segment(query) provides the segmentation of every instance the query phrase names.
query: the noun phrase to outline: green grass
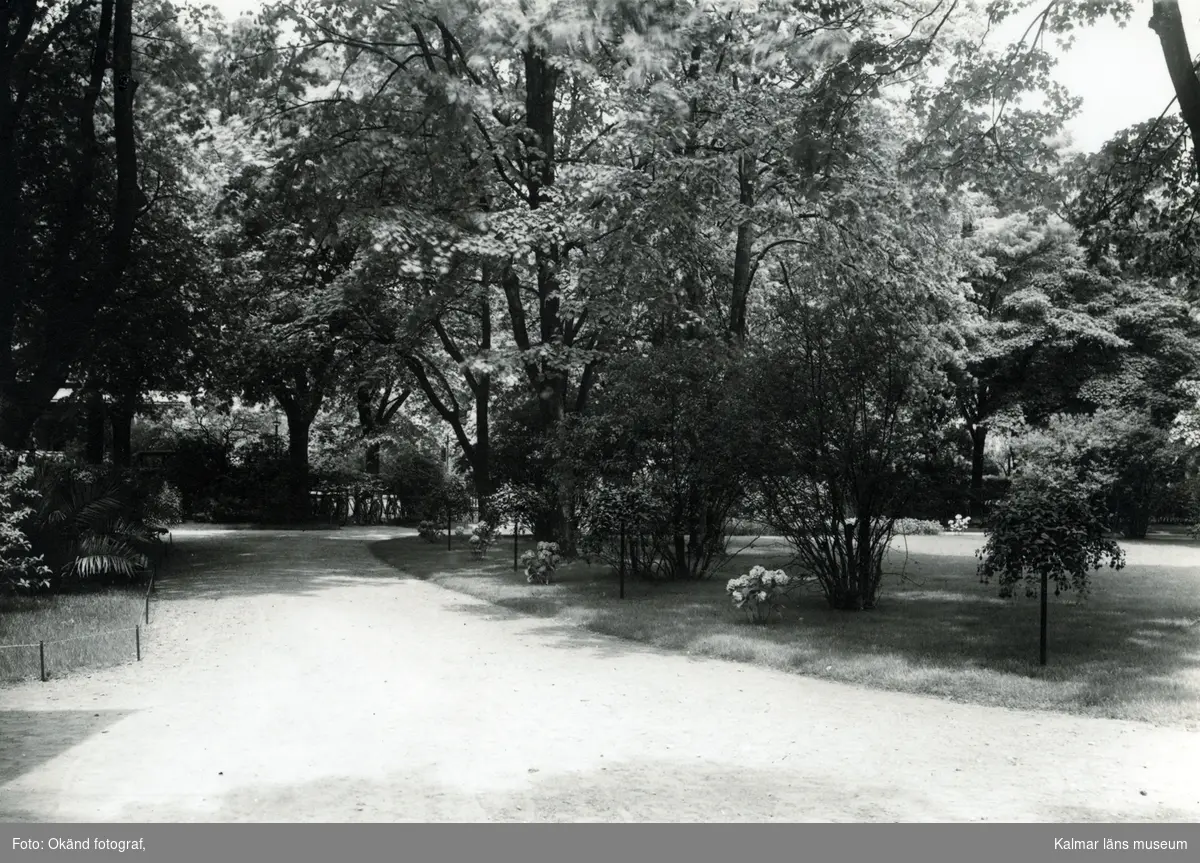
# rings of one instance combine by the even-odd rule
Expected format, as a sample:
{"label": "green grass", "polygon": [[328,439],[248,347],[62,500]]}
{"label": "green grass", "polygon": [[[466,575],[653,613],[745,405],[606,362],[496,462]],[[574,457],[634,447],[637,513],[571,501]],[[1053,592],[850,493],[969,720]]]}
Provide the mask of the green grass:
{"label": "green grass", "polygon": [[[981,537],[945,535],[899,539],[886,567],[888,574],[879,608],[868,612],[832,612],[817,591],[794,596],[780,621],[755,627],[737,615],[724,591],[725,581],[759,562],[771,568],[788,562],[786,547],[777,539],[758,540],[712,579],[702,583],[654,585],[630,580],[624,601],[618,599],[616,577],[604,567],[575,563],[560,567],[557,584],[531,587],[512,567],[512,540],[502,540],[484,562],[471,559],[460,540],[452,553],[414,538],[379,543],[375,553],[399,570],[521,613],[553,618],[597,632],[686,653],[721,658],[870,687],[934,696],[964,702],[1132,720],[1195,729],[1200,727],[1200,544],[1175,540],[1125,543],[1130,562],[1124,571],[1097,573],[1090,598],[1081,603],[1073,596],[1051,598],[1049,614],[1049,665],[1038,666],[1038,602],[1024,597],[1000,600],[996,587],[978,583],[974,553]],[[736,550],[751,539],[733,541]]]}
{"label": "green grass", "polygon": [[[44,597],[0,596],[0,680],[36,679],[40,672],[38,642],[45,642],[45,660],[48,677],[61,677],[77,669],[104,667],[136,660],[135,625],[139,624],[144,607],[144,590],[114,589],[89,593]],[[14,648],[4,646],[15,644],[34,646]]]}

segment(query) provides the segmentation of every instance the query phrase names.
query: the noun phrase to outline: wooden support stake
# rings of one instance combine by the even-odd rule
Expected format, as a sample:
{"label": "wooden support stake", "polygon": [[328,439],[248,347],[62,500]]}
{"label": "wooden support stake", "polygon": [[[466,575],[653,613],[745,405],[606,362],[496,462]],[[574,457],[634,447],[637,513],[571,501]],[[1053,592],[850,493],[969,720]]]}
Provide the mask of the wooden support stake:
{"label": "wooden support stake", "polygon": [[136,653],[137,661],[141,662],[140,635],[140,627],[135,625],[135,637]]}
{"label": "wooden support stake", "polygon": [[40,680],[43,682],[47,681],[45,666],[44,641],[39,641],[40,676]]}
{"label": "wooden support stake", "polygon": [[626,564],[625,560],[626,554],[626,537],[624,520],[620,526],[620,548],[619,587],[619,599],[625,599],[625,586]]}
{"label": "wooden support stake", "polygon": [[1040,623],[1040,653],[1039,657],[1040,665],[1044,667],[1047,663],[1047,633],[1048,611],[1048,574],[1042,573],[1041,596]]}

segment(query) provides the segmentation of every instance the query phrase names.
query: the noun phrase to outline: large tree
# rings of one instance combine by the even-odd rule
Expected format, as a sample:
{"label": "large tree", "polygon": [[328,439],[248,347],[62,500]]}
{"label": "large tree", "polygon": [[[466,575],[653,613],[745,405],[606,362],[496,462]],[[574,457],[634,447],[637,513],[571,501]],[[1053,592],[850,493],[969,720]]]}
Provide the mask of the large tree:
{"label": "large tree", "polygon": [[760,348],[760,382],[751,395],[758,433],[745,448],[760,455],[756,473],[766,520],[786,536],[834,609],[861,610],[876,606],[882,579],[882,563],[895,519],[911,493],[924,439],[938,430],[929,422],[947,384],[942,372],[956,351],[965,310],[958,279],[956,212],[945,207],[936,187],[908,187],[898,179],[895,161],[889,171],[879,149],[859,157],[858,177],[841,191],[845,215],[837,227],[815,226],[806,249],[778,265],[769,336]]}
{"label": "large tree", "polygon": [[0,377],[0,441],[11,446],[24,447],[30,430],[86,350],[96,316],[112,302],[130,261],[136,222],[146,203],[140,187],[135,116],[138,70],[134,63],[133,0],[110,0],[51,3],[25,1],[6,3],[0,16],[0,173]]}

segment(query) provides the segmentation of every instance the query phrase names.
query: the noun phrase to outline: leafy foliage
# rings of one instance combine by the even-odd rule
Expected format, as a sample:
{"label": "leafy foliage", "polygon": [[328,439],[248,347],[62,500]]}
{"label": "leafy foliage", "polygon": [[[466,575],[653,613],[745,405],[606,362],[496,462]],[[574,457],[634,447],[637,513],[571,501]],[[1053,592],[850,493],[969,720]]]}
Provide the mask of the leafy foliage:
{"label": "leafy foliage", "polygon": [[1042,578],[1053,584],[1054,596],[1072,588],[1082,595],[1087,594],[1090,573],[1106,564],[1114,569],[1124,568],[1124,552],[1116,541],[1108,538],[1107,512],[1101,488],[1095,483],[1084,483],[1062,471],[1026,471],[1018,477],[1009,494],[993,513],[985,546],[977,553],[980,558],[979,575],[982,582],[998,581],[1001,597],[1011,597],[1018,584],[1024,584],[1026,596],[1039,596]]}
{"label": "leafy foliage", "polygon": [[182,509],[182,499],[177,489],[168,482],[164,482],[146,503],[143,517],[147,525],[153,528],[168,528],[182,523],[183,518]]}
{"label": "leafy foliage", "polygon": [[41,550],[56,576],[68,587],[88,579],[116,577],[127,580],[137,579],[147,569],[156,538],[143,519],[142,507],[143,493],[130,478],[72,466],[44,462],[37,467],[36,482],[39,498],[33,517],[31,537],[35,549]]}
{"label": "leafy foliage", "polygon": [[543,492],[534,486],[505,483],[488,497],[488,506],[495,517],[512,519],[527,526],[534,524],[552,505]]}
{"label": "leafy foliage", "polygon": [[18,464],[16,454],[0,448],[4,470],[0,471],[0,586],[8,589],[28,591],[36,587],[49,588],[52,571],[44,564],[42,555],[35,553],[28,532],[30,519],[38,496],[34,483],[34,470],[32,466]]}
{"label": "leafy foliage", "polygon": [[494,544],[497,538],[495,528],[486,521],[482,521],[468,526],[464,529],[460,529],[460,534],[467,534],[469,547],[472,557],[479,558],[486,557],[488,549]]}
{"label": "leafy foliage", "polygon": [[746,465],[741,442],[748,415],[739,409],[740,365],[709,339],[659,347],[649,358],[632,357],[612,365],[613,378],[606,380],[590,411],[567,426],[561,461],[570,463],[579,477],[589,477],[580,516],[581,549],[615,561],[619,527],[624,524],[630,571],[645,577],[684,580],[704,578],[724,557],[730,519],[746,493]]}
{"label": "leafy foliage", "polygon": [[952,216],[916,190],[900,190],[885,168],[864,164],[857,188],[844,190],[871,202],[870,230],[848,218],[845,227],[815,227],[808,255],[781,268],[770,336],[757,352],[758,376],[751,392],[755,431],[742,446],[758,458],[754,470],[766,520],[793,546],[801,563],[813,573],[832,608],[869,609],[876,604],[892,522],[914,489],[914,467],[934,429],[931,419],[947,387],[942,371],[952,358],[962,301],[956,285]]}

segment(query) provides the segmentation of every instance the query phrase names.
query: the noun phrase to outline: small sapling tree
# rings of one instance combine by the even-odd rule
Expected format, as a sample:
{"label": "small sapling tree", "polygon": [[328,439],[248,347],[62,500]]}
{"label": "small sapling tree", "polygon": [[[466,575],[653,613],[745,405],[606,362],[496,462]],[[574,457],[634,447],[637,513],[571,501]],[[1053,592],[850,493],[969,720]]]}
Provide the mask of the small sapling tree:
{"label": "small sapling tree", "polygon": [[1099,481],[1082,479],[1067,472],[1043,468],[1029,469],[1018,474],[1007,497],[996,507],[985,546],[977,552],[980,578],[985,584],[997,579],[1002,597],[1011,597],[1017,585],[1023,582],[1027,598],[1041,598],[1039,663],[1044,666],[1047,661],[1047,601],[1051,582],[1056,596],[1071,588],[1086,596],[1091,572],[1106,566],[1119,570],[1125,565],[1124,553],[1116,541],[1109,538],[1103,485]]}

